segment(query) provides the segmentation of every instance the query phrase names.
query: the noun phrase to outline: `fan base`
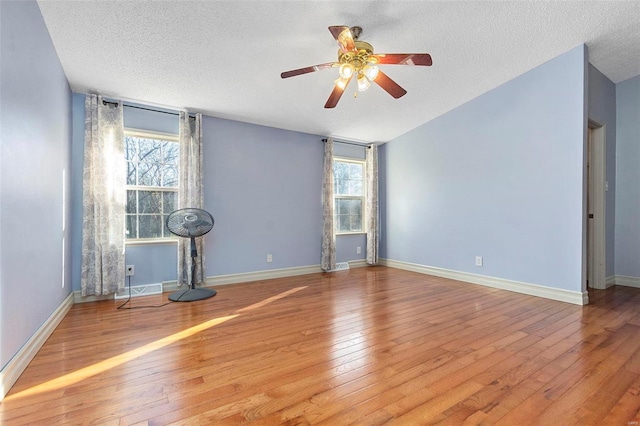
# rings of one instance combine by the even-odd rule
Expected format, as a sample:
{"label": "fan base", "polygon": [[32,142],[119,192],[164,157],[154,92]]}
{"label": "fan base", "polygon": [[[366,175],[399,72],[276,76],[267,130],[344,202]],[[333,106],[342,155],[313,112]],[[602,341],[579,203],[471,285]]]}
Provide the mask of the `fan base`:
{"label": "fan base", "polygon": [[206,299],[214,296],[218,293],[212,289],[199,287],[194,289],[188,288],[183,290],[179,290],[170,294],[168,299],[175,302],[188,302]]}

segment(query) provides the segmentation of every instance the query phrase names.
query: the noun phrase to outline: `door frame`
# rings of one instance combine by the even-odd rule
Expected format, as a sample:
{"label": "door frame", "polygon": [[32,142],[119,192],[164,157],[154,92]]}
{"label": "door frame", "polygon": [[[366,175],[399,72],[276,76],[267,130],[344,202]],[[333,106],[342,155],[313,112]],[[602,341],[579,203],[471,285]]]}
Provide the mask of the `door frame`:
{"label": "door frame", "polygon": [[[592,207],[585,207],[586,211],[584,213],[587,218],[586,236],[587,252],[585,261],[587,265],[587,279],[592,278],[588,283],[589,288],[600,289],[606,289],[606,184],[606,125],[602,125],[590,119],[588,125],[588,150],[587,181],[586,195],[590,201],[584,205]],[[590,213],[594,214],[592,219],[588,218]],[[588,277],[591,269],[593,277]],[[594,235],[589,235],[591,228]],[[592,225],[588,221],[593,221]]]}

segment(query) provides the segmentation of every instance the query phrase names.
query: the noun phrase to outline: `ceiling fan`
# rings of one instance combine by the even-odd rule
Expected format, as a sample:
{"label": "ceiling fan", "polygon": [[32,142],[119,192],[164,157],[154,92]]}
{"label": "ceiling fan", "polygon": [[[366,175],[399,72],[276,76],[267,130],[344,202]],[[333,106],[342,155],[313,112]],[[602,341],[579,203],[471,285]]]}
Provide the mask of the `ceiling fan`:
{"label": "ceiling fan", "polygon": [[428,66],[432,65],[432,60],[430,55],[426,53],[416,53],[374,54],[373,46],[367,42],[358,40],[362,32],[362,27],[331,26],[327,28],[339,44],[338,61],[325,63],[288,71],[281,73],[282,79],[313,72],[328,68],[339,67],[339,76],[324,108],[335,108],[349,82],[355,75],[359,91],[365,91],[373,81],[397,100],[408,92],[380,70],[378,65],[399,65]]}

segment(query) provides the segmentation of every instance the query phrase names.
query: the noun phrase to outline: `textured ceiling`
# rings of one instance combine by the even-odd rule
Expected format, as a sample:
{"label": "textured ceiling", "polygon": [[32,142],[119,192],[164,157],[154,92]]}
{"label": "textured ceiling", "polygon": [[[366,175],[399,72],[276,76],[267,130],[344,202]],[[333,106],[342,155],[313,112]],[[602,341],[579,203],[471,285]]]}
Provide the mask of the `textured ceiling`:
{"label": "textured ceiling", "polygon": [[[39,0],[39,6],[73,91],[92,92],[147,104],[198,111],[208,115],[356,141],[386,142],[583,43],[588,44],[590,62],[615,83],[640,75],[640,2],[612,1],[524,1],[502,2],[414,1],[81,1]],[[409,92],[397,101],[375,85],[355,98],[353,81],[335,109],[323,109],[338,71],[330,69],[282,80],[280,72],[336,60],[337,44],[326,27],[333,25],[360,26],[364,29],[360,39],[372,43],[377,53],[431,53],[433,67],[383,66],[385,72]]]}

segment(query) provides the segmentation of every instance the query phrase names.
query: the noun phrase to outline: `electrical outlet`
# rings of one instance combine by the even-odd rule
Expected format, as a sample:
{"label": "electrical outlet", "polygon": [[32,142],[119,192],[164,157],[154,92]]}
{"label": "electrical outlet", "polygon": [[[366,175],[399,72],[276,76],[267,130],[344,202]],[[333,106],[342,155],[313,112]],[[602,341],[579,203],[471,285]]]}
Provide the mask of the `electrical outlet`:
{"label": "electrical outlet", "polygon": [[481,256],[476,256],[475,259],[475,265],[479,267],[482,267],[483,265],[483,257]]}
{"label": "electrical outlet", "polygon": [[271,263],[272,261],[272,254],[267,254],[267,263]]}
{"label": "electrical outlet", "polygon": [[356,247],[356,254],[361,254],[362,251],[360,246]]}
{"label": "electrical outlet", "polygon": [[134,276],[135,270],[135,266],[133,265],[126,265],[125,276]]}

